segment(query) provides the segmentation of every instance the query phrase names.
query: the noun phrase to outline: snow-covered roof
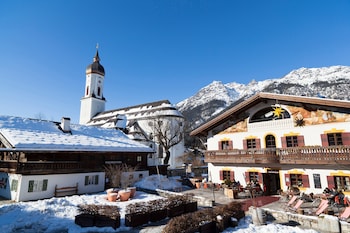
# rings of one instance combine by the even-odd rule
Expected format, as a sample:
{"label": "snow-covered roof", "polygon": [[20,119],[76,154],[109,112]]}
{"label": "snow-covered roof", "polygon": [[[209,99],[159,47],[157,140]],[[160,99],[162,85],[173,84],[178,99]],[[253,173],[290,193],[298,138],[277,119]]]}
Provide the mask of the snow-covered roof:
{"label": "snow-covered roof", "polygon": [[143,119],[161,117],[167,116],[168,117],[176,117],[183,118],[183,115],[178,111],[176,107],[171,104],[168,100],[159,101],[123,108],[111,110],[100,113],[91,120],[86,124],[91,125],[102,126],[107,124],[111,126],[111,122],[114,122],[114,124],[118,124],[118,121],[125,120],[125,118],[121,119],[124,115],[128,121],[138,119]]}
{"label": "snow-covered roof", "polygon": [[142,144],[128,138],[122,131],[114,129],[108,129],[99,127],[70,124],[70,133],[64,132],[60,129],[60,123],[56,122],[18,117],[4,116],[0,116],[0,137],[4,138],[14,148],[24,150],[40,150],[63,151],[68,151],[72,150],[77,151],[99,151],[122,152],[145,152],[152,153],[152,149]]}

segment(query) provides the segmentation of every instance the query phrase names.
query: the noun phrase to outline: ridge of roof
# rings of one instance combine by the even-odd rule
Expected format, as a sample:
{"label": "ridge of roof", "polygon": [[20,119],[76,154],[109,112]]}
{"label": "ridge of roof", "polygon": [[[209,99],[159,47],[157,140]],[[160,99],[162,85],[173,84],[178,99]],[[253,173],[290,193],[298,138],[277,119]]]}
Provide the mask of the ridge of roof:
{"label": "ridge of roof", "polygon": [[151,105],[151,106],[156,107],[154,106],[159,106],[163,104],[171,104],[169,100],[161,100],[157,101],[141,104],[127,107],[115,109],[110,110],[99,113],[97,116],[101,114],[104,114],[116,111],[122,111],[122,110],[126,111],[134,108],[138,108]]}

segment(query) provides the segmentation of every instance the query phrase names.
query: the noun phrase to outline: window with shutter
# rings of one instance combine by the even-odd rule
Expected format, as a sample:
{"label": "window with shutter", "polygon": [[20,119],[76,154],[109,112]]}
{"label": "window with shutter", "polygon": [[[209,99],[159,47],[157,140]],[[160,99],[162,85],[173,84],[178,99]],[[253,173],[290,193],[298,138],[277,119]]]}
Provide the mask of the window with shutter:
{"label": "window with shutter", "polygon": [[97,175],[93,175],[89,176],[85,176],[85,186],[90,185],[96,185],[98,184],[99,176]]}
{"label": "window with shutter", "polygon": [[256,143],[256,139],[247,139],[246,142],[247,143],[246,148],[249,149],[257,148]]}
{"label": "window with shutter", "polygon": [[33,192],[34,186],[34,180],[31,180],[29,181],[28,192]]}
{"label": "window with shutter", "polygon": [[221,147],[218,149],[222,150],[226,150],[230,149],[230,141],[221,141]]}
{"label": "window with shutter", "polygon": [[298,147],[298,140],[297,136],[287,136],[286,139],[286,147]]}
{"label": "window with shutter", "polygon": [[331,146],[343,145],[342,136],[342,134],[340,133],[328,133],[327,136],[328,141],[328,145]]}
{"label": "window with shutter", "polygon": [[347,176],[333,176],[335,182],[335,186],[334,187],[338,190],[350,190],[350,178]]}
{"label": "window with shutter", "polygon": [[48,181],[49,180],[45,179],[43,181],[43,185],[42,189],[43,191],[47,191]]}
{"label": "window with shutter", "polygon": [[30,180],[28,186],[28,192],[38,192],[47,191],[47,187],[48,181],[47,179],[43,180]]}

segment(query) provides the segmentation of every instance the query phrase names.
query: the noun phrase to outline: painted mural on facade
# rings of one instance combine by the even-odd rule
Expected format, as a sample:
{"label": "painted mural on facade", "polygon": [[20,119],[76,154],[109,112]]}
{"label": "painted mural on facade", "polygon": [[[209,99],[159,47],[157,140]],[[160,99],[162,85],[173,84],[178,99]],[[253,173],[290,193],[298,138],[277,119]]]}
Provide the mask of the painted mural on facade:
{"label": "painted mural on facade", "polygon": [[[295,127],[298,127],[321,124],[337,122],[350,122],[350,114],[347,114],[322,110],[310,111],[300,107],[291,106],[287,106],[283,105],[282,107],[282,111],[288,111],[293,119]],[[247,118],[227,128],[223,131],[218,134],[225,134],[243,132],[247,132],[248,117]]]}
{"label": "painted mural on facade", "polygon": [[291,114],[293,116],[294,122],[299,119],[303,119],[304,123],[304,125],[313,125],[329,123],[338,122],[345,122],[350,121],[350,114],[347,114],[335,112],[326,111],[322,110],[312,111],[305,110],[304,108],[299,107],[287,106],[286,108]]}

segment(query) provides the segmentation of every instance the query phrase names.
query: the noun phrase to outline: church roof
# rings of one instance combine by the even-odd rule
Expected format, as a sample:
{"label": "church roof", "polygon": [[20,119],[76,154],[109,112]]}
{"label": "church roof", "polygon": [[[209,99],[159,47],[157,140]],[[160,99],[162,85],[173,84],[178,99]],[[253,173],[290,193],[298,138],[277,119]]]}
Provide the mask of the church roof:
{"label": "church roof", "polygon": [[99,61],[100,61],[99,54],[98,55],[98,50],[96,50],[96,53],[93,59],[93,63],[87,66],[86,70],[86,74],[95,73],[99,74],[103,76],[105,75],[105,71],[103,66],[101,65]]}
{"label": "church roof", "polygon": [[128,138],[129,137],[119,130],[102,128],[100,127],[86,126],[74,124],[70,124],[70,133],[64,132],[61,130],[59,122],[41,120],[17,117],[4,116],[0,116],[0,142],[10,148],[25,150],[36,150],[59,151],[96,151],[123,152],[141,152],[150,153],[154,151],[151,148]]}
{"label": "church roof", "polygon": [[102,126],[113,121],[113,122],[117,123],[118,117],[119,119],[121,115],[125,115],[128,121],[136,119],[143,119],[161,117],[176,117],[183,118],[183,115],[178,111],[176,107],[171,104],[168,100],[162,100],[160,101],[152,102],[133,106],[117,109],[107,111],[100,113],[91,119],[87,124],[90,125]]}

